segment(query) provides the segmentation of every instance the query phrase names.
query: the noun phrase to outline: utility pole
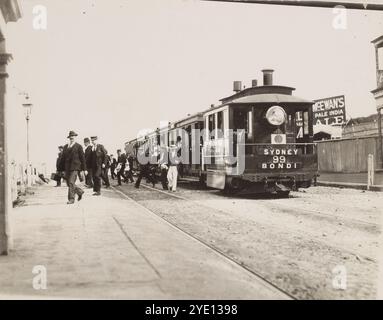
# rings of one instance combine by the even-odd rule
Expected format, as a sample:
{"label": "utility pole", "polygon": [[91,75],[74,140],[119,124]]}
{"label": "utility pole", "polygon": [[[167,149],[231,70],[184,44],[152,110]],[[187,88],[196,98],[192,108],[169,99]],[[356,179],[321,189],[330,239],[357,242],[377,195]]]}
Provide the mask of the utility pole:
{"label": "utility pole", "polygon": [[32,108],[33,104],[29,102],[29,98],[28,94],[25,94],[25,102],[22,104],[24,108],[26,117],[26,123],[27,143],[27,183],[28,187],[31,187],[32,183],[32,168],[30,160],[30,143],[29,128],[29,124],[31,113]]}

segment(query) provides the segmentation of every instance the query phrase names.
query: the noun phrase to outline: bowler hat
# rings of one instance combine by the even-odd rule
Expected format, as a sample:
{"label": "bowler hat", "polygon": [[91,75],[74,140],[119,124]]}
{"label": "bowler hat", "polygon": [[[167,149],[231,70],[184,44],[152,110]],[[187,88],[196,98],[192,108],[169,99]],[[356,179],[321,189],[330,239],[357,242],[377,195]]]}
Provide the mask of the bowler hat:
{"label": "bowler hat", "polygon": [[90,136],[91,140],[97,140],[99,138],[96,136],[91,136],[91,138]]}
{"label": "bowler hat", "polygon": [[70,131],[68,137],[67,138],[73,137],[74,136],[78,136],[78,134],[73,131]]}
{"label": "bowler hat", "polygon": [[57,149],[61,149],[65,148],[61,145],[57,147],[59,148]]}

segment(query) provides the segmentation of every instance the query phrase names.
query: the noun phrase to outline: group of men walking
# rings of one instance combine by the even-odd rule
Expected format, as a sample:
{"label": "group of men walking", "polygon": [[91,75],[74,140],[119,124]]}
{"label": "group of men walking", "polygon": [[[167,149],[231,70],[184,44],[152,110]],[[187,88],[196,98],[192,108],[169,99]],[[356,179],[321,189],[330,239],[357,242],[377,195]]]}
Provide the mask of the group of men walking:
{"label": "group of men walking", "polygon": [[107,171],[108,169],[108,155],[104,146],[98,143],[98,137],[84,138],[85,152],[81,144],[76,141],[78,134],[73,131],[70,131],[68,136],[69,142],[67,145],[59,147],[60,153],[56,163],[58,179],[57,180],[57,186],[61,186],[61,177],[65,178],[68,188],[68,204],[73,204],[75,201],[75,195],[79,196],[76,200],[81,201],[84,191],[75,184],[78,176],[81,182],[85,180],[85,185],[90,188],[93,188],[93,195],[98,197],[101,193],[101,188],[102,180],[104,181],[106,188],[110,187]]}
{"label": "group of men walking", "polygon": [[[108,188],[110,187],[108,174],[109,168],[111,171],[111,179],[117,178],[118,186],[122,185],[122,180],[127,183],[135,183],[135,188],[139,188],[142,178],[146,177],[154,186],[156,182],[155,173],[152,165],[148,163],[140,165],[139,173],[136,182],[134,181],[132,169],[134,160],[132,156],[127,157],[121,150],[117,150],[117,161],[113,155],[109,156],[104,146],[98,143],[98,137],[94,136],[84,139],[84,149],[81,144],[77,142],[78,133],[70,131],[68,137],[69,143],[64,146],[59,146],[59,153],[56,164],[57,171],[56,175],[57,186],[61,186],[61,179],[64,178],[68,187],[68,204],[74,204],[76,194],[78,202],[82,199],[84,192],[76,183],[77,177],[84,182],[86,187],[93,188],[93,196],[100,196],[102,183]],[[161,180],[163,188],[176,192],[178,171],[177,167],[179,163],[175,148],[170,148],[170,161],[161,157],[158,163],[161,169]],[[176,141],[180,144],[180,139]]]}

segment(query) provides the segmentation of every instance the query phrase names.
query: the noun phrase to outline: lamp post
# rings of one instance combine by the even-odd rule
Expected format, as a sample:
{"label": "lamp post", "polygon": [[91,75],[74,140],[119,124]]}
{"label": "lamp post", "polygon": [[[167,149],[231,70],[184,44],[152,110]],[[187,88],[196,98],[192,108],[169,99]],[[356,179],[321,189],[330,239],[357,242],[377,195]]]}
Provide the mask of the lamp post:
{"label": "lamp post", "polygon": [[30,154],[29,135],[29,123],[33,104],[31,103],[30,103],[28,94],[26,94],[25,97],[25,101],[22,105],[24,109],[25,113],[26,122],[27,138],[27,184],[29,188],[32,184],[32,169],[30,161]]}

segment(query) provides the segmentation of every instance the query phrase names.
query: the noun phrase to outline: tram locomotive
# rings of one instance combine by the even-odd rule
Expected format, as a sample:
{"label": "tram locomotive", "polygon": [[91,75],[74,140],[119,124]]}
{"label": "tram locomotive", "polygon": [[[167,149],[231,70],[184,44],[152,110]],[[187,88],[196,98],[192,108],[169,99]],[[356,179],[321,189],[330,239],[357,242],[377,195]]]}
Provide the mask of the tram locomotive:
{"label": "tram locomotive", "polygon": [[[312,182],[318,175],[318,162],[316,145],[313,141],[313,118],[312,109],[313,101],[306,100],[293,95],[295,88],[277,85],[273,85],[273,69],[262,70],[263,74],[263,85],[258,87],[256,79],[252,81],[252,87],[242,89],[242,85],[239,81],[234,82],[234,94],[220,100],[220,104],[200,113],[172,123],[165,129],[158,129],[139,140],[135,139],[125,143],[126,151],[136,155],[138,148],[143,145],[153,146],[160,143],[165,134],[168,141],[175,141],[177,129],[184,129],[187,134],[189,158],[193,161],[182,164],[180,172],[182,176],[197,176],[206,186],[232,192],[255,193],[269,193],[287,195],[292,190],[311,187]],[[225,133],[233,132],[233,139]],[[238,159],[234,163],[227,159]],[[205,129],[201,135],[200,129]],[[238,171],[241,162],[243,166]]]}

